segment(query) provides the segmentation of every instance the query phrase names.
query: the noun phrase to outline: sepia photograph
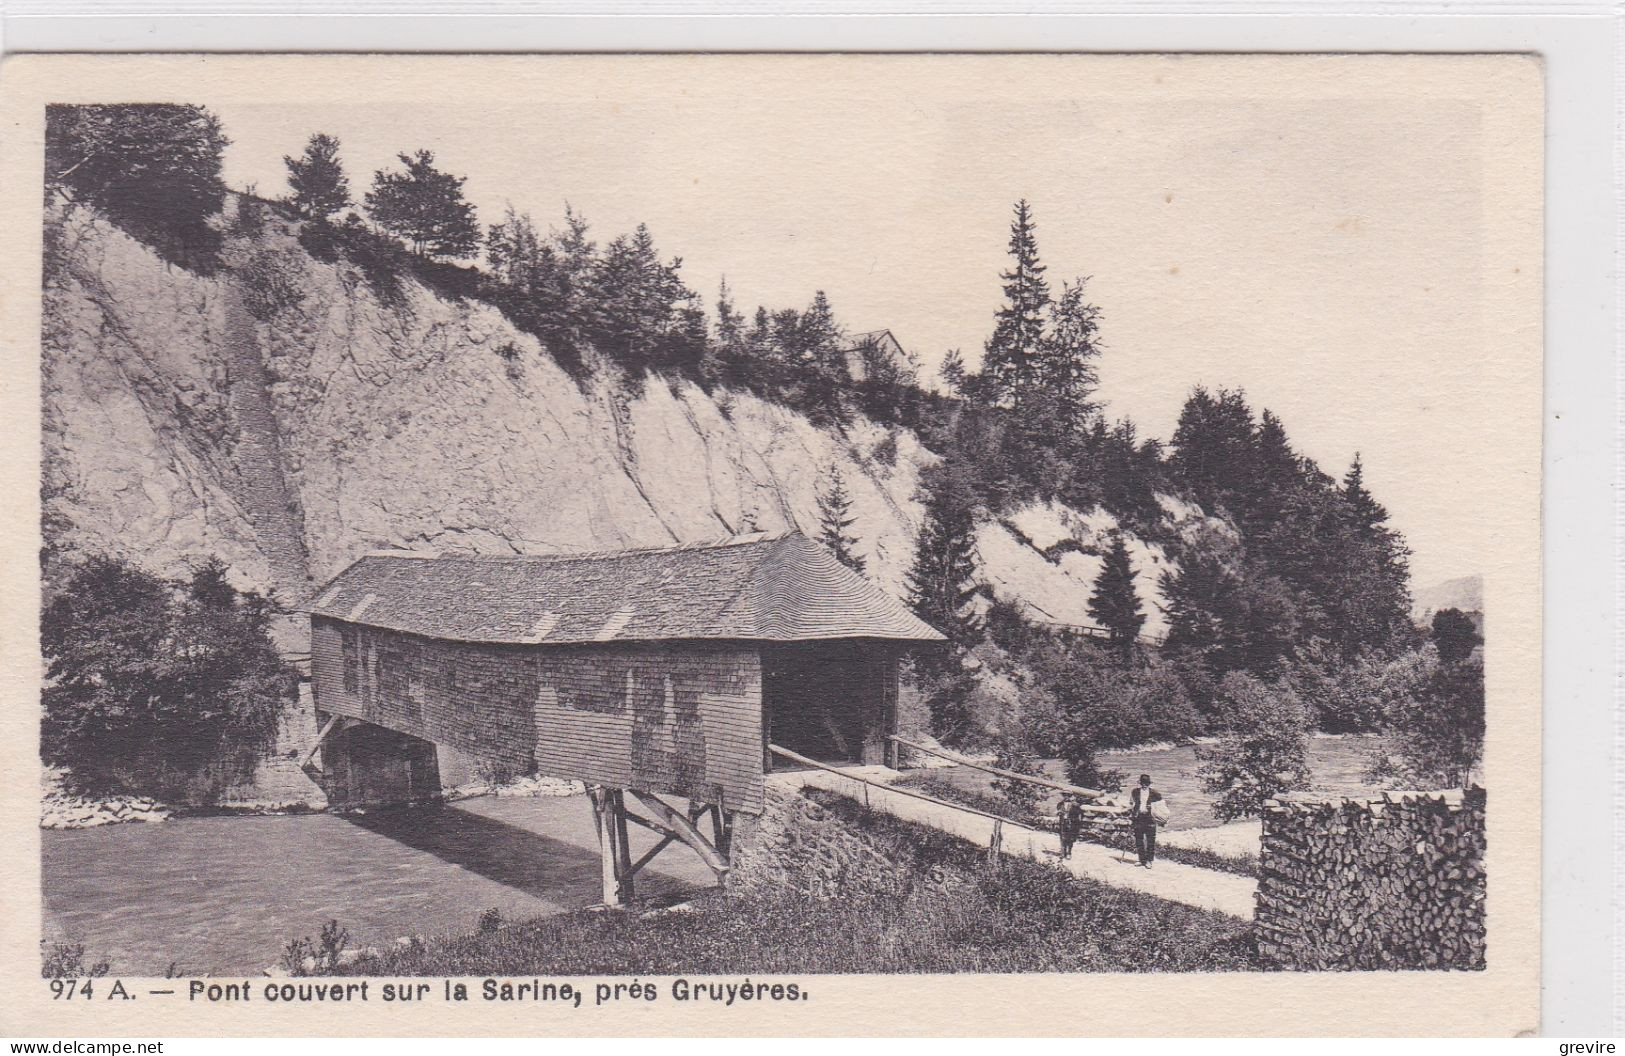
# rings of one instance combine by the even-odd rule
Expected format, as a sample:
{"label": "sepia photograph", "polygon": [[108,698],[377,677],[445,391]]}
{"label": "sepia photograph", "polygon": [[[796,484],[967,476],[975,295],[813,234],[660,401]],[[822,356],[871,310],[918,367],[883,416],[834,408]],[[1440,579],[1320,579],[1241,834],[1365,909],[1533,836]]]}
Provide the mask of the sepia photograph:
{"label": "sepia photograph", "polygon": [[590,56],[418,61],[401,83],[375,87],[359,57],[285,67],[304,90],[256,93],[253,58],[179,65],[135,89],[47,92],[39,109],[38,872],[40,978],[64,987],[124,976],[175,980],[176,1001],[305,1001],[339,977],[344,1000],[440,1000],[457,983],[489,1000],[580,1003],[586,977],[660,979],[661,1000],[730,1003],[747,975],[757,1015],[806,1003],[827,976],[1391,975],[1424,995],[1490,974],[1533,1005],[1521,944],[1537,941],[1539,577],[1508,554],[1540,537],[1540,65],[1520,56],[926,56]]}

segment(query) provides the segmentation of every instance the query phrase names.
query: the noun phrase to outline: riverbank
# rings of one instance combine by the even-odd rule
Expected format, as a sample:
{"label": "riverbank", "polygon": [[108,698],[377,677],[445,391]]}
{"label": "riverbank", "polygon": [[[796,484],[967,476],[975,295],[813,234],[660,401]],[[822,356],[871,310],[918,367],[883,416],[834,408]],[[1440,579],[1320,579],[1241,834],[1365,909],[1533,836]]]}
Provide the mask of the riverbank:
{"label": "riverbank", "polygon": [[[814,792],[821,817],[871,845],[874,854],[843,856],[836,886],[820,898],[785,884],[748,882],[698,896],[676,911],[585,911],[508,924],[350,958],[332,974],[415,976],[647,975],[872,973],[1233,971],[1259,969],[1247,922],[1063,873],[1049,865],[1009,858],[990,863],[984,850],[942,833],[864,809],[845,797]],[[863,859],[884,865],[866,870]]]}
{"label": "riverbank", "polygon": [[[584,796],[480,797],[455,803],[350,814],[227,815],[175,817],[163,823],[41,832],[42,886],[48,940],[84,945],[86,961],[108,961],[114,974],[162,975],[171,963],[193,975],[258,975],[276,963],[288,940],[317,933],[325,920],[338,917],[349,930],[356,947],[388,948],[407,935],[440,936],[469,931],[488,908],[511,920],[541,918],[589,906],[601,898],[601,869],[590,808]],[[715,884],[709,869],[686,847],[669,847],[639,878],[641,892],[660,897],[687,896]],[[654,844],[654,835],[639,828],[630,833],[635,857]]]}

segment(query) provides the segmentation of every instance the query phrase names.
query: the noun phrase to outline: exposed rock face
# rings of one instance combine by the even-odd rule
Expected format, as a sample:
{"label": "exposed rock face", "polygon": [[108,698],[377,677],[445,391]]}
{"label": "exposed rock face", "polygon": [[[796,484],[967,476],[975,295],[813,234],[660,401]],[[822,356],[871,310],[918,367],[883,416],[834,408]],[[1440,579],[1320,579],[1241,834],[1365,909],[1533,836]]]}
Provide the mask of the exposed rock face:
{"label": "exposed rock face", "polygon": [[[88,209],[69,206],[49,218],[44,353],[47,518],[60,542],[89,551],[124,555],[160,573],[180,574],[211,553],[228,562],[237,585],[274,593],[290,607],[366,550],[390,547],[501,553],[550,553],[700,541],[748,530],[816,529],[819,476],[832,465],[845,477],[871,576],[901,594],[920,512],[915,495],[921,469],[936,459],[912,434],[859,419],[842,430],[820,429],[796,412],[753,397],[650,377],[640,383],[602,367],[580,385],[492,306],[444,299],[409,279],[384,300],[352,264],[319,262],[299,246],[294,225],[272,216],[252,235],[228,234],[222,268],[207,277],[171,267]],[[1059,622],[1089,623],[1084,607],[1099,558],[1087,553],[1108,526],[1098,517],[1052,506],[1023,511],[981,532],[984,575],[1002,596],[1023,597]],[[1135,547],[1147,611],[1157,618],[1152,586],[1165,559],[1157,550]],[[889,433],[895,440],[895,460],[874,457]],[[1059,546],[1057,533],[1074,535],[1086,548]],[[234,202],[221,222],[233,230]]]}
{"label": "exposed rock face", "polygon": [[[815,529],[819,473],[832,464],[846,477],[870,566],[880,581],[898,590],[911,553],[919,469],[933,458],[908,431],[898,431],[895,465],[870,457],[889,430],[861,420],[840,434],[744,393],[707,394],[694,385],[651,378],[636,387],[607,369],[580,386],[489,305],[449,302],[408,281],[398,304],[384,304],[351,267],[317,262],[273,219],[250,247],[229,242],[227,269],[206,278],[172,267],[85,209],[54,219],[59,261],[45,295],[45,439],[50,515],[66,525],[62,540],[89,550],[122,554],[160,572],[178,573],[211,552],[229,562],[240,585],[273,590],[293,604],[365,550],[387,547],[506,553],[568,552],[710,539],[746,530]],[[293,293],[252,317],[244,305],[269,270]],[[511,372],[498,352],[507,345],[520,352]]]}

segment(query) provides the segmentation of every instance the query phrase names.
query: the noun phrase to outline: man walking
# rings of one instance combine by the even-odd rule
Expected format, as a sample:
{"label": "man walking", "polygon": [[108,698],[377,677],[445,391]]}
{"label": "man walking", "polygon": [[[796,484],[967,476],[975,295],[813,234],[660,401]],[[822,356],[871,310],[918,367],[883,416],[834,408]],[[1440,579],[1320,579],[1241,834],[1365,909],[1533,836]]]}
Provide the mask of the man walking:
{"label": "man walking", "polygon": [[1141,867],[1151,868],[1155,857],[1156,827],[1167,819],[1166,807],[1162,805],[1163,796],[1152,787],[1150,774],[1140,774],[1138,787],[1130,792],[1130,817],[1136,851]]}
{"label": "man walking", "polygon": [[1057,826],[1061,848],[1060,859],[1069,859],[1081,828],[1081,810],[1071,794],[1062,794],[1057,815]]}

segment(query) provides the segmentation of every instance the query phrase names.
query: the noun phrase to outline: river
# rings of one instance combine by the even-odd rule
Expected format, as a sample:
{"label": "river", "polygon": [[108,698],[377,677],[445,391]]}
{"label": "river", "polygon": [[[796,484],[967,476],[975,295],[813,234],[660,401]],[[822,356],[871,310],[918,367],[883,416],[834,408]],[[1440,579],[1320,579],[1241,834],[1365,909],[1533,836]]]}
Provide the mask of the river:
{"label": "river", "polygon": [[[480,798],[443,806],[375,811],[364,815],[219,816],[42,832],[42,868],[47,938],[84,944],[87,962],[109,961],[113,973],[162,975],[172,961],[184,975],[256,975],[278,962],[286,941],[318,932],[325,920],[336,919],[350,932],[353,946],[387,947],[402,936],[467,933],[485,909],[496,908],[510,921],[563,912],[601,900],[601,868],[589,804],[581,797]],[[690,849],[674,843],[637,876],[638,896],[673,895],[715,883],[710,872]],[[633,860],[657,840],[651,832],[631,826]]]}

